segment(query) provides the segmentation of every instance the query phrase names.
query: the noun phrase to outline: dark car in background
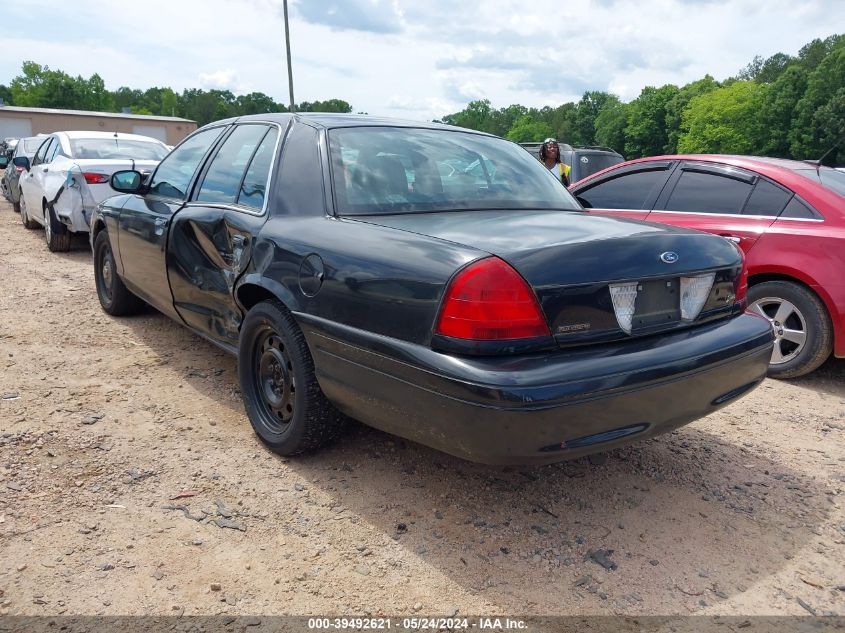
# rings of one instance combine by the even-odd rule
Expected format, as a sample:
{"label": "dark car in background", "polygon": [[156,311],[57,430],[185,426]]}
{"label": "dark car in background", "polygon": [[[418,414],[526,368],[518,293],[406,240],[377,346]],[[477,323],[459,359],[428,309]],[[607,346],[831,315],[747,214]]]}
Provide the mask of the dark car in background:
{"label": "dark car in background", "polygon": [[226,120],[203,127],[178,145],[149,177],[131,169],[111,175],[113,189],[126,193],[104,200],[90,220],[96,288],[102,308],[112,316],[133,313],[144,301],[236,356],[246,412],[259,438],[279,454],[294,454],[318,447],[337,434],[345,414],[378,428],[474,461],[493,463],[553,462],[605,450],[676,428],[728,404],[754,388],[765,376],[774,334],[765,319],[745,313],[745,277],[741,250],[726,240],[696,231],[588,214],[546,169],[516,145],[486,134],[444,126],[351,115],[270,114]]}
{"label": "dark car in background", "polygon": [[[580,180],[614,165],[624,162],[624,157],[613,149],[601,146],[573,146],[563,143],[559,143],[562,161],[570,167],[569,182],[574,183]],[[539,150],[543,143],[519,143],[523,148],[539,160]]]}
{"label": "dark car in background", "polygon": [[750,308],[770,320],[776,336],[770,367],[772,377],[797,377],[815,369],[831,355],[845,358],[845,172],[807,162],[748,156],[707,155],[669,155],[635,160],[618,165],[570,187],[583,205],[601,213],[658,222],[715,233],[738,243],[745,253],[748,266]]}
{"label": "dark car in background", "polygon": [[11,137],[6,137],[0,143],[0,168],[4,168],[11,162],[11,158],[18,140],[17,138]]}
{"label": "dark car in background", "polygon": [[[20,199],[21,195],[20,184],[20,177],[27,169],[23,166],[19,166],[12,164],[10,159],[10,163],[7,167],[0,182],[0,187],[5,198],[12,203],[15,212],[20,212]],[[45,134],[33,137],[26,137],[19,140],[11,155],[11,159],[18,157],[25,157],[31,160],[45,138]]]}

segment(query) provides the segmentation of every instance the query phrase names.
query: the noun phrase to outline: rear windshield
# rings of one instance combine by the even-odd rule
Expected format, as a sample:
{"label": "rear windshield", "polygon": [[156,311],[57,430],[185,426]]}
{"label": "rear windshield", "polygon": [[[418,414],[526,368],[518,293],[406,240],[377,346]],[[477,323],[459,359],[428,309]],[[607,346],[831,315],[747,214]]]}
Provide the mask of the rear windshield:
{"label": "rear windshield", "polygon": [[827,188],[845,197],[845,173],[828,167],[820,167],[819,170],[813,169],[799,169],[793,170],[797,173],[816,182],[820,183]]}
{"label": "rear windshield", "polygon": [[578,175],[579,179],[585,178],[604,169],[625,161],[622,157],[615,154],[587,152],[583,153],[575,151],[574,156],[574,160],[578,165]]}
{"label": "rear windshield", "polygon": [[165,146],[161,143],[136,140],[129,140],[117,138],[96,138],[90,139],[80,138],[70,140],[71,149],[73,158],[84,159],[123,159],[146,160],[161,160],[168,152]]}
{"label": "rear windshield", "polygon": [[33,156],[44,140],[43,136],[34,138],[27,138],[20,141],[17,148],[18,155]]}
{"label": "rear windshield", "polygon": [[360,127],[329,130],[329,145],[332,162],[332,174],[339,214],[344,215],[411,213],[433,211],[501,209],[544,209],[581,210],[580,206],[559,181],[534,158],[517,145],[497,138],[455,131],[391,127]]}

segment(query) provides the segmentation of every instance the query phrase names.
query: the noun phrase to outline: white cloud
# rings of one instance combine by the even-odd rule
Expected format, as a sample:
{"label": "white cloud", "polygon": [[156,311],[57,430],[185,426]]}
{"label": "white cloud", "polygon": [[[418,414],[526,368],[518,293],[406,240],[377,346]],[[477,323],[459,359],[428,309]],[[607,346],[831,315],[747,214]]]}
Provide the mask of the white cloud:
{"label": "white cloud", "polygon": [[[489,98],[496,108],[515,103],[531,106],[551,105],[578,99],[585,89],[616,91],[624,100],[635,98],[644,85],[683,84],[710,74],[720,80],[736,73],[757,54],[768,56],[780,51],[794,55],[808,41],[845,31],[845,15],[838,0],[770,0],[763,6],[755,0],[571,0],[566,3],[527,3],[516,0],[432,1],[421,3],[410,0],[291,0],[291,37],[296,101],[344,98],[357,111],[422,119],[438,118],[463,107],[469,99]],[[148,1],[140,4],[79,0],[67,6],[46,0],[4,5],[4,32],[4,55],[0,57],[0,85],[18,75],[24,59],[85,76],[98,72],[109,88],[170,86],[177,90],[196,87],[265,92],[281,103],[288,103],[286,65],[281,0],[244,0],[236,4],[223,0]]]}

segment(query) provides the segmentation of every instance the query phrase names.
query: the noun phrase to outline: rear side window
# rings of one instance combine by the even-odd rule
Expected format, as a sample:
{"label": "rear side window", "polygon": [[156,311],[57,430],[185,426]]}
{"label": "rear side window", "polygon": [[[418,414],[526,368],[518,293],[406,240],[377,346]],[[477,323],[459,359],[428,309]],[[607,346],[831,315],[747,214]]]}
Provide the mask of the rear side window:
{"label": "rear side window", "polygon": [[720,214],[740,214],[751,192],[752,184],[727,177],[714,174],[689,170],[684,170],[664,208],[668,211],[689,212]]}
{"label": "rear side window", "polygon": [[657,188],[662,186],[667,176],[668,171],[660,169],[635,172],[626,174],[603,182],[578,193],[577,197],[585,207],[599,209],[620,209],[641,210]]}
{"label": "rear side window", "polygon": [[268,127],[263,125],[239,125],[224,142],[212,160],[205,174],[196,199],[200,202],[223,203],[234,204],[239,194],[239,189],[245,172],[260,143],[268,131]]}
{"label": "rear side window", "polygon": [[780,217],[786,219],[822,219],[817,213],[796,196],[787,204]]}
{"label": "rear side window", "polygon": [[175,149],[161,162],[152,179],[150,186],[150,194],[166,197],[184,199],[193,176],[207,152],[223,131],[223,126],[200,131],[190,137]]}
{"label": "rear side window", "polygon": [[269,179],[270,171],[273,161],[278,134],[277,128],[273,127],[265,136],[252,159],[241,184],[237,202],[241,205],[251,207],[259,210],[263,208]]}
{"label": "rear side window", "polygon": [[773,216],[779,215],[793,194],[764,179],[761,178],[756,184],[753,191],[744,208],[743,214],[748,215]]}
{"label": "rear side window", "polygon": [[50,138],[44,140],[33,158],[32,165],[36,165],[44,162],[45,155],[49,147],[50,147],[54,140],[51,136]]}

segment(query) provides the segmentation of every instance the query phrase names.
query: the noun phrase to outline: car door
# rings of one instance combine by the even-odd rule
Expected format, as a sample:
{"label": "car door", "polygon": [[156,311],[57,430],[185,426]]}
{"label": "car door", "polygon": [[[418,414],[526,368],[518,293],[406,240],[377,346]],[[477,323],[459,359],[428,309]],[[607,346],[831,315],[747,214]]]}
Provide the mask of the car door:
{"label": "car door", "polygon": [[43,177],[49,168],[46,162],[46,157],[58,143],[57,138],[50,136],[43,142],[32,159],[29,170],[22,174],[20,181],[21,193],[25,203],[28,217],[39,222],[43,222],[41,201],[43,197]]}
{"label": "car door", "polygon": [[592,212],[643,220],[648,216],[650,210],[662,191],[677,161],[663,160],[631,164],[608,173],[603,176],[573,188],[572,192],[583,206]]}
{"label": "car door", "polygon": [[197,174],[205,158],[223,133],[225,126],[202,129],[189,137],[164,158],[152,176],[145,195],[130,195],[119,213],[117,246],[122,264],[122,279],[129,289],[160,310],[178,320],[168,283],[165,256],[169,224],[174,214],[186,203]]}
{"label": "car door", "polygon": [[255,238],[266,220],[266,206],[269,181],[282,132],[278,124],[247,122],[235,126],[218,147],[200,174],[192,198],[173,218],[167,246],[167,271],[175,309],[187,325],[218,343],[231,347],[237,344],[242,313],[234,302],[234,284],[247,268]]}
{"label": "car door", "polygon": [[769,180],[749,171],[731,166],[717,163],[686,161],[678,167],[649,215],[647,220],[710,232],[730,239],[736,243],[747,253],[774,221],[791,197],[791,193]]}

